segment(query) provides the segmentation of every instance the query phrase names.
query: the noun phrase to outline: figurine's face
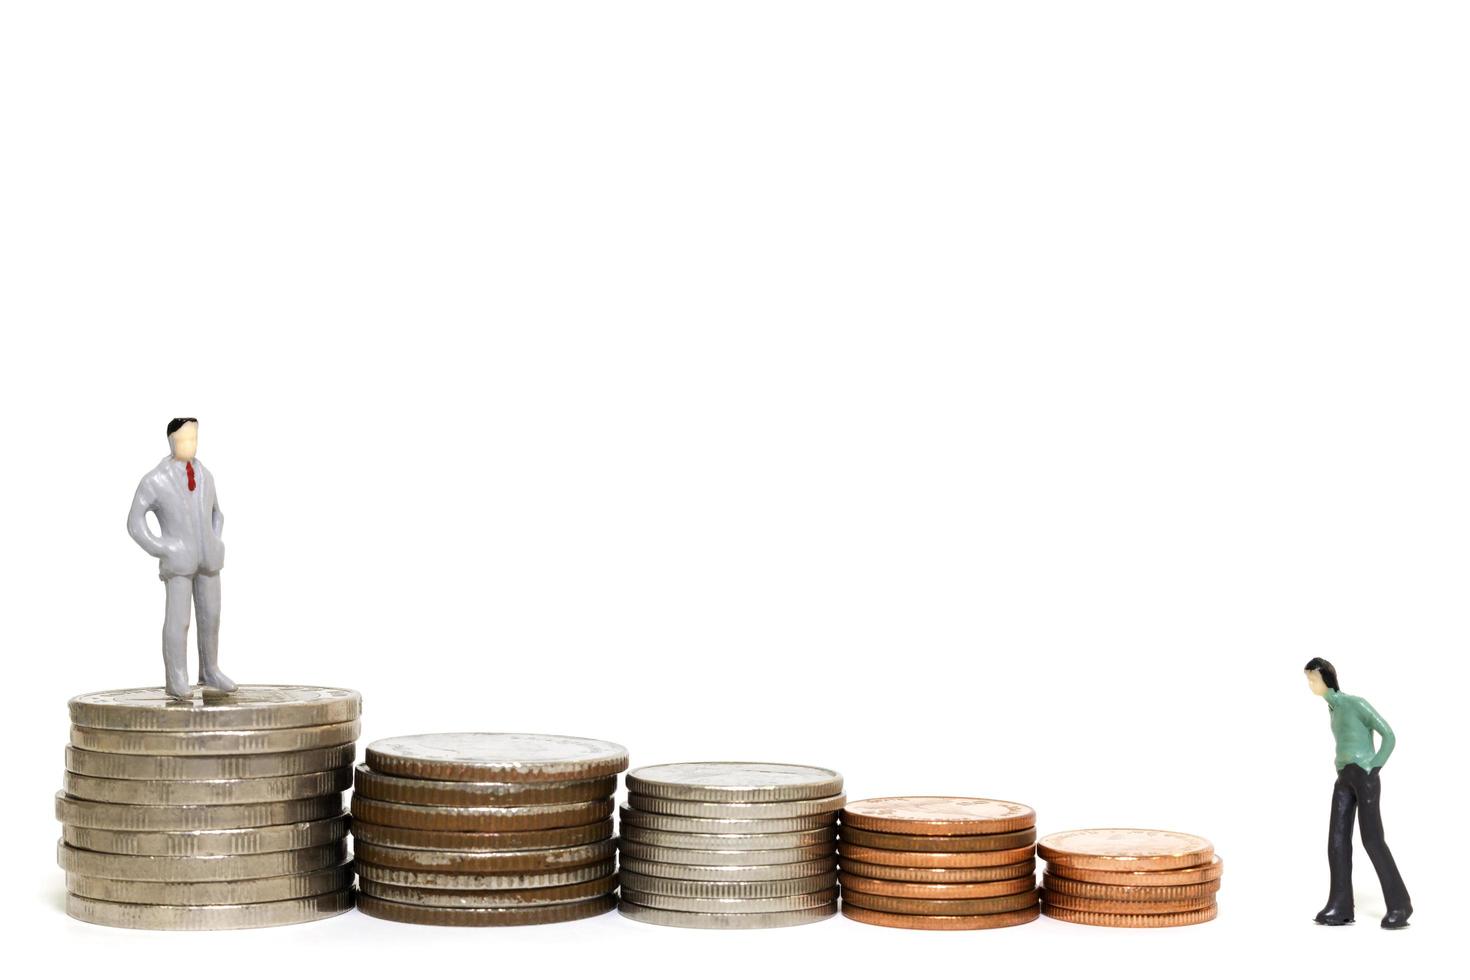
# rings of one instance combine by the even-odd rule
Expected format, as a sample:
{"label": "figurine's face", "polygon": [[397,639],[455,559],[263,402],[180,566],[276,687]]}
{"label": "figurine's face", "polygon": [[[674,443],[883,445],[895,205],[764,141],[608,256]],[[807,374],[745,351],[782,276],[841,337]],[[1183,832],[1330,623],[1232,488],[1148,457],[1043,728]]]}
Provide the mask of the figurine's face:
{"label": "figurine's face", "polygon": [[193,461],[197,448],[197,423],[190,422],[183,425],[170,436],[170,442],[174,457],[181,461]]}
{"label": "figurine's face", "polygon": [[1319,696],[1325,696],[1329,689],[1323,680],[1320,671],[1316,670],[1310,670],[1305,672],[1309,687],[1313,694]]}

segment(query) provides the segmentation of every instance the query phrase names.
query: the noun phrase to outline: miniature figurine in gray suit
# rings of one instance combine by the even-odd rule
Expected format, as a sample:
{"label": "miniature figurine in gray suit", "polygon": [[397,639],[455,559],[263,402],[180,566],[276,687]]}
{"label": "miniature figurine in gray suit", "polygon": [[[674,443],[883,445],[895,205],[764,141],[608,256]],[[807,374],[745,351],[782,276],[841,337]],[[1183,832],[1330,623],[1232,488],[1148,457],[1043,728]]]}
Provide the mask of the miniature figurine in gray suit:
{"label": "miniature figurine in gray suit", "polygon": [[[225,692],[235,691],[237,685],[219,670],[218,661],[221,591],[219,575],[223,565],[224,547],[221,537],[223,517],[218,504],[213,477],[196,458],[198,419],[174,418],[166,429],[172,452],[140,480],[128,518],[128,532],[144,551],[159,559],[159,574],[166,587],[166,609],[162,641],[167,693],[177,700],[190,699],[186,649],[192,603],[198,619],[199,682],[202,686]],[[152,511],[161,531],[155,535],[145,519]]]}

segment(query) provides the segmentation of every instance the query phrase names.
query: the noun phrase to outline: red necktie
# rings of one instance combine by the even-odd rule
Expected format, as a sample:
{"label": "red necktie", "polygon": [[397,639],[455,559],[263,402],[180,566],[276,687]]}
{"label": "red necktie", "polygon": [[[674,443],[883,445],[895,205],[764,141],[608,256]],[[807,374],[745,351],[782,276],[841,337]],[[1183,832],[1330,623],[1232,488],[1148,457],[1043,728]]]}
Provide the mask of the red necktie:
{"label": "red necktie", "polygon": [[186,472],[188,483],[188,488],[191,492],[196,490],[196,484],[194,470],[192,466],[192,462],[186,462]]}

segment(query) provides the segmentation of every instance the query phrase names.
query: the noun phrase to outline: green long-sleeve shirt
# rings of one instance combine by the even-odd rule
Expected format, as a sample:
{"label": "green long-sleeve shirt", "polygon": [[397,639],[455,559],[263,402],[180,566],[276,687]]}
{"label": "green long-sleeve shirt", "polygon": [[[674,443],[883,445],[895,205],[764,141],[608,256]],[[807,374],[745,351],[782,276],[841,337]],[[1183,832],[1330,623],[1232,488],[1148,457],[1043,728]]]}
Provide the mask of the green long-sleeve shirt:
{"label": "green long-sleeve shirt", "polygon": [[[1345,694],[1339,691],[1328,690],[1325,696],[1329,706],[1331,726],[1336,743],[1336,768],[1340,770],[1349,763],[1354,763],[1369,772],[1386,763],[1395,746],[1395,736],[1390,726],[1364,698]],[[1375,753],[1373,732],[1380,736],[1378,748]]]}

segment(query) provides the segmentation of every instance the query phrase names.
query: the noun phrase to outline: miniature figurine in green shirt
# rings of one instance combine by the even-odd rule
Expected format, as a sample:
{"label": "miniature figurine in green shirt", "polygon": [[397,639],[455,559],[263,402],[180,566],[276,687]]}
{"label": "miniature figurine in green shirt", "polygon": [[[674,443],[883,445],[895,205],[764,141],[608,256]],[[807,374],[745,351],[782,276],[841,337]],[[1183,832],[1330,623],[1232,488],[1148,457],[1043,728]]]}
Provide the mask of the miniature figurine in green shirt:
{"label": "miniature figurine in green shirt", "polygon": [[[1353,825],[1355,812],[1363,841],[1379,879],[1388,911],[1380,924],[1387,929],[1406,928],[1412,909],[1410,898],[1385,839],[1380,811],[1380,771],[1397,744],[1392,729],[1365,699],[1340,692],[1334,665],[1321,658],[1313,658],[1304,668],[1311,691],[1327,700],[1336,748],[1338,778],[1333,792],[1328,851],[1331,880],[1328,904],[1316,915],[1316,922],[1327,925],[1344,925],[1354,921],[1352,878]],[[1374,747],[1374,732],[1379,736],[1378,747]]]}

